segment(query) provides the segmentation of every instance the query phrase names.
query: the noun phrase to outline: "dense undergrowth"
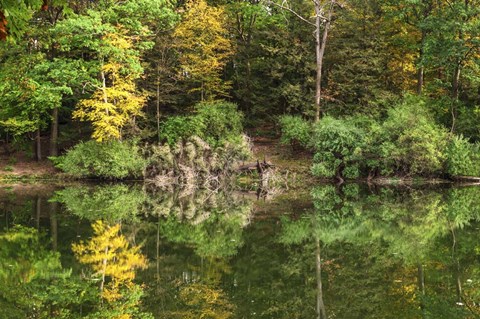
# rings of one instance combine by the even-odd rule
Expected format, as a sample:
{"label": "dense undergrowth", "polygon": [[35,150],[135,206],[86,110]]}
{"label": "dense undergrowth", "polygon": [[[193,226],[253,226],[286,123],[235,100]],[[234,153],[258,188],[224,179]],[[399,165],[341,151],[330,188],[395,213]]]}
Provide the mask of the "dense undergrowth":
{"label": "dense undergrowth", "polygon": [[324,116],[319,122],[314,124],[296,116],[284,116],[279,119],[282,132],[282,141],[293,146],[300,146],[313,152],[314,163],[311,172],[316,176],[326,178],[349,179],[399,176],[400,177],[433,177],[480,176],[480,165],[479,144],[472,142],[461,134],[456,134],[447,129],[432,111],[432,101],[416,97],[408,96],[391,106],[383,116],[369,117],[361,115],[341,117]]}
{"label": "dense undergrowth", "polygon": [[250,154],[250,147],[248,138],[243,135],[243,116],[232,103],[218,101],[207,103],[201,103],[196,106],[194,114],[189,116],[169,117],[163,124],[159,136],[160,143],[147,143],[132,140],[101,142],[91,140],[87,142],[78,144],[61,156],[53,159],[57,167],[70,175],[80,178],[121,179],[143,178],[152,182],[159,186],[182,184],[219,184],[223,178],[231,175],[234,166],[238,161],[247,159]]}

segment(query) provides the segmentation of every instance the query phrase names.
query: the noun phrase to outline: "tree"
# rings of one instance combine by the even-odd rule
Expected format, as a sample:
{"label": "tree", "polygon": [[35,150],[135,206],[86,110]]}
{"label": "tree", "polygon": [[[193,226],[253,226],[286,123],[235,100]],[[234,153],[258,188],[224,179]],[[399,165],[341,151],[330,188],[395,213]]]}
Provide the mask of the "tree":
{"label": "tree", "polygon": [[[336,0],[312,0],[314,7],[314,22],[311,22],[309,17],[305,17],[293,10],[287,0],[278,3],[272,0],[268,0],[266,4],[271,4],[289,12],[293,14],[301,20],[314,27],[316,60],[316,82],[315,89],[316,87],[315,100],[315,122],[319,122],[321,111],[322,85],[322,71],[325,52],[329,31],[332,23],[333,13],[336,6],[339,5]],[[323,33],[322,30],[322,25],[323,27]]]}
{"label": "tree", "polygon": [[41,52],[25,52],[23,47],[18,47],[19,57],[11,57],[4,62],[0,67],[2,71],[0,75],[0,124],[8,133],[18,137],[30,133],[36,132],[36,156],[37,160],[42,160],[41,139],[41,130],[49,124],[51,110],[57,108],[61,105],[63,96],[72,94],[71,88],[64,83],[57,83],[50,81],[49,72],[44,70],[49,62]]}
{"label": "tree", "polygon": [[141,110],[145,102],[145,96],[137,92],[135,81],[141,74],[142,70],[139,64],[139,58],[136,52],[132,48],[132,43],[123,32],[121,28],[117,27],[111,32],[105,34],[99,56],[101,67],[100,75],[101,77],[101,85],[96,89],[91,98],[82,100],[78,105],[76,110],[73,114],[73,118],[91,121],[94,129],[92,137],[99,142],[107,140],[118,139],[122,138],[122,128],[141,114]]}
{"label": "tree", "polygon": [[140,247],[130,247],[125,237],[120,234],[120,224],[110,226],[101,221],[97,221],[92,226],[94,231],[94,235],[90,241],[86,242],[81,241],[80,243],[72,245],[72,249],[76,256],[80,262],[91,266],[94,272],[93,277],[100,276],[100,286],[101,296],[108,302],[114,302],[123,298],[122,289],[134,289],[136,285],[132,282],[135,277],[135,269],[146,268],[146,259],[139,251]]}
{"label": "tree", "polygon": [[218,96],[227,96],[231,84],[227,81],[222,80],[221,74],[229,58],[234,52],[233,45],[227,34],[226,15],[222,7],[212,7],[207,4],[205,0],[188,0],[185,6],[185,13],[182,21],[177,27],[174,32],[175,44],[180,56],[181,73],[186,81],[192,82],[193,88],[189,92],[200,92],[200,100],[212,100]]}

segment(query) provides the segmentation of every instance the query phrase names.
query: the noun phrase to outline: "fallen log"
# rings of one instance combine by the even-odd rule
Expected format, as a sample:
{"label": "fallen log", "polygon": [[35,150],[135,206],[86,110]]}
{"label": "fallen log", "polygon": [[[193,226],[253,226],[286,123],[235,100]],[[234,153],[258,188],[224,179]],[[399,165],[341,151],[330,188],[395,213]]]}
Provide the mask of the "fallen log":
{"label": "fallen log", "polygon": [[261,163],[258,159],[256,162],[240,165],[237,169],[237,171],[242,172],[249,172],[256,171],[260,174],[263,174],[264,171],[270,169],[275,168],[275,164],[269,163],[265,160]]}

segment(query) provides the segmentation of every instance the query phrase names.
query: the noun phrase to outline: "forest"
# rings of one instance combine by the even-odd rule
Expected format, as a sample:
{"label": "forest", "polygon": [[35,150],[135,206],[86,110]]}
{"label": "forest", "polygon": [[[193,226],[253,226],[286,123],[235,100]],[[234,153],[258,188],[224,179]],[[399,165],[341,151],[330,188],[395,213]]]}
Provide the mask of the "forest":
{"label": "forest", "polygon": [[0,139],[6,154],[25,153],[38,160],[49,158],[62,170],[72,175],[112,179],[153,176],[161,183],[201,176],[207,182],[231,169],[231,163],[249,157],[249,139],[243,134],[277,136],[294,150],[312,154],[312,175],[340,180],[386,176],[431,177],[479,176],[480,102],[480,2],[475,0],[135,0],[124,1],[103,0],[1,0],[0,6]]}
{"label": "forest", "polygon": [[480,17],[480,0],[0,0],[0,319],[76,318],[107,319],[242,319],[249,318],[282,319],[390,319],[471,319],[480,317]]}

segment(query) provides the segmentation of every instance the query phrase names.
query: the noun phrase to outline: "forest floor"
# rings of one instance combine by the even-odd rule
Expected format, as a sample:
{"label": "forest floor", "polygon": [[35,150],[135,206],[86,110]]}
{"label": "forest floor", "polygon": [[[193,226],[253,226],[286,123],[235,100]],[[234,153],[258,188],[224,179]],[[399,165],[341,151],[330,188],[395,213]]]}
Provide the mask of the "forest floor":
{"label": "forest floor", "polygon": [[50,160],[46,159],[38,162],[30,158],[22,152],[19,152],[8,155],[0,154],[0,180],[17,179],[56,179],[62,174],[59,170],[55,168],[53,164]]}

